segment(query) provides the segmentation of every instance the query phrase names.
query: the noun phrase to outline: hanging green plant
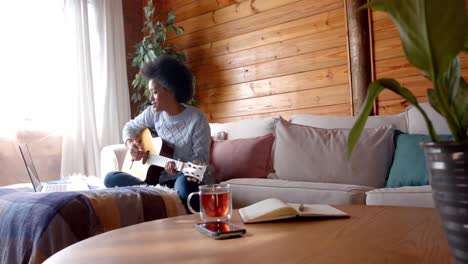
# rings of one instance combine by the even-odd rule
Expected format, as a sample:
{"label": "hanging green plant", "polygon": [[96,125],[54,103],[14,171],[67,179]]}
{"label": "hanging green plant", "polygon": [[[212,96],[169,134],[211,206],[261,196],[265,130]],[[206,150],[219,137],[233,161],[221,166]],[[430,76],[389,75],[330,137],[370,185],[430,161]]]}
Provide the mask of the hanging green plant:
{"label": "hanging green plant", "polygon": [[[164,54],[173,57],[182,62],[186,62],[186,57],[184,53],[177,50],[176,45],[166,43],[168,32],[172,32],[178,35],[182,34],[185,30],[181,27],[175,25],[176,19],[171,9],[167,14],[167,18],[164,20],[164,14],[160,11],[156,11],[152,0],[149,0],[143,9],[145,18],[144,26],[142,30],[144,36],[142,40],[135,45],[135,50],[134,57],[132,61],[132,66],[140,69],[147,63],[151,62],[157,57]],[[142,77],[139,71],[132,82],[133,91],[131,95],[131,102],[137,105],[136,115],[142,112],[150,104],[149,97],[149,91],[147,88],[148,82],[142,78]],[[196,104],[193,98],[189,104]],[[193,82],[195,88],[195,76]]]}

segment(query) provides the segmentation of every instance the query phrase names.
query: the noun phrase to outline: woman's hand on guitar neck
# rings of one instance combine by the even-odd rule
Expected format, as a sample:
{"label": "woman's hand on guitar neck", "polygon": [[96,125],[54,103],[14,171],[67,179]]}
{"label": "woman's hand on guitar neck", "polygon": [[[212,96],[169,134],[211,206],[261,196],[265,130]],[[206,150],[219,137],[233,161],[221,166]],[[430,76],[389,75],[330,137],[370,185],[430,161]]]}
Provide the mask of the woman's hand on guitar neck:
{"label": "woman's hand on guitar neck", "polygon": [[165,168],[164,168],[167,173],[171,175],[175,175],[177,173],[176,166],[174,161],[170,161],[166,163]]}
{"label": "woman's hand on guitar neck", "polygon": [[127,140],[125,144],[133,159],[136,160],[140,160],[142,159],[145,152],[142,146],[133,140],[129,139],[131,140]]}
{"label": "woman's hand on guitar neck", "polygon": [[[169,162],[167,162],[165,166],[165,170],[168,174],[173,175],[177,174],[177,170],[175,169],[176,167],[175,162],[171,161]],[[200,181],[195,178],[188,176],[185,178],[189,181],[200,183]],[[195,160],[191,162],[196,165],[205,165],[207,164],[200,161],[196,160]]]}

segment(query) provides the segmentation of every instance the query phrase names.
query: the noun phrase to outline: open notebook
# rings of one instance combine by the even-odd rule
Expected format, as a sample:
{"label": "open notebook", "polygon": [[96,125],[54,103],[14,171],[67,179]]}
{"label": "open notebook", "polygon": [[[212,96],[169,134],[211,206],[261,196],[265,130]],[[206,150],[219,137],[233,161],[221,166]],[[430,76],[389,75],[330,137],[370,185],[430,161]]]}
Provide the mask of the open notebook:
{"label": "open notebook", "polygon": [[72,180],[74,179],[66,180],[62,180],[42,182],[40,179],[35,167],[27,145],[22,143],[19,148],[24,163],[35,192],[60,192],[69,191],[88,190],[90,189],[86,181],[82,180]]}
{"label": "open notebook", "polygon": [[252,223],[299,217],[324,218],[345,218],[350,216],[347,213],[329,205],[323,204],[303,204],[287,203],[275,198],[271,198],[264,200],[239,209],[239,213],[244,223]]}

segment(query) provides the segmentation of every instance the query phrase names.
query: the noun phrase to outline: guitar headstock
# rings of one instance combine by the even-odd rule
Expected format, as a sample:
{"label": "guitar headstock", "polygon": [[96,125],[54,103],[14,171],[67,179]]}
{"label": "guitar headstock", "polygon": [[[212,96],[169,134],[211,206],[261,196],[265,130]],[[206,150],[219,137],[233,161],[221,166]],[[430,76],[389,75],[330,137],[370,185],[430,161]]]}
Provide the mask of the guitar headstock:
{"label": "guitar headstock", "polygon": [[186,176],[192,177],[200,181],[200,183],[203,179],[207,166],[205,165],[198,165],[190,162],[186,162],[183,167],[181,171]]}

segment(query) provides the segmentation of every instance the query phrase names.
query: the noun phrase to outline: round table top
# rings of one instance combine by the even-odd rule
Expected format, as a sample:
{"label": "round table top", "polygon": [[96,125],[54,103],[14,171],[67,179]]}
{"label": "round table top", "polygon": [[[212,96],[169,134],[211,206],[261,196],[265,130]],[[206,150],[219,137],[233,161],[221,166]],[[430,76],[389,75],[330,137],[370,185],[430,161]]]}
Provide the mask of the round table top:
{"label": "round table top", "polygon": [[196,230],[193,224],[201,222],[198,215],[191,215],[162,219],[122,228],[89,238],[68,247],[49,258],[45,263],[225,263],[448,263],[452,262],[448,244],[445,238],[437,209],[423,208],[353,205],[344,205],[337,208],[348,213],[351,218],[332,219],[305,218],[253,224],[243,224],[236,209],[231,223],[246,228],[247,234],[240,238],[221,240],[214,240]]}

